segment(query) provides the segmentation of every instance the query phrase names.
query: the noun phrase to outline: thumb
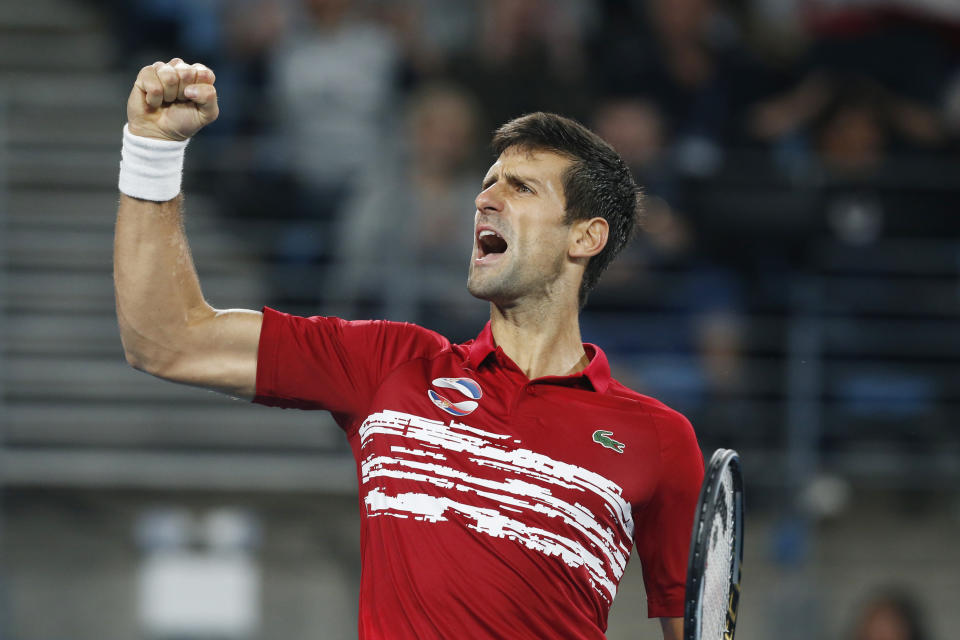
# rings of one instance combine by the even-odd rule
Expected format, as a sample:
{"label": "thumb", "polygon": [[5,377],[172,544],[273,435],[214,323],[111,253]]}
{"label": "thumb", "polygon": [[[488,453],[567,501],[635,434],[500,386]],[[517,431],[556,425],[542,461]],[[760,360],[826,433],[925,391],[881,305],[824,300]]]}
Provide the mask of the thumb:
{"label": "thumb", "polygon": [[188,85],[184,90],[184,95],[187,99],[196,104],[201,118],[205,124],[212,122],[218,117],[219,112],[216,88],[211,84],[202,83]]}

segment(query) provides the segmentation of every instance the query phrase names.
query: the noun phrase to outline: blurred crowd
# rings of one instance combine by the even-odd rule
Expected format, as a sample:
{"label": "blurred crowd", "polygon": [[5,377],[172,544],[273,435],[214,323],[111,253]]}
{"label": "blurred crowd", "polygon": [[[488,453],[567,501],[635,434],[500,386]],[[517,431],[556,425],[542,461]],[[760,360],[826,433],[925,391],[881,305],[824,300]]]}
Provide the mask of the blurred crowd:
{"label": "blurred crowd", "polygon": [[[287,310],[418,321],[461,340],[472,336],[487,310],[469,301],[463,285],[472,238],[473,199],[490,158],[485,146],[495,126],[534,109],[557,112],[580,119],[614,145],[635,173],[646,194],[645,228],[590,298],[585,333],[604,331],[602,312],[668,310],[682,319],[657,335],[657,350],[696,354],[697,366],[675,373],[677,389],[731,398],[749,381],[741,362],[748,310],[783,307],[792,275],[816,269],[812,248],[823,237],[858,248],[889,236],[958,236],[956,169],[940,170],[960,150],[960,12],[953,3],[928,0],[555,0],[113,0],[121,59],[133,68],[177,55],[216,70],[222,117],[193,144],[215,171],[217,200],[228,215],[272,220],[260,239],[272,266],[273,303]],[[629,349],[637,331],[603,336],[607,345]],[[947,189],[912,193],[909,185],[940,180]],[[668,368],[660,369],[659,382],[672,379]]]}

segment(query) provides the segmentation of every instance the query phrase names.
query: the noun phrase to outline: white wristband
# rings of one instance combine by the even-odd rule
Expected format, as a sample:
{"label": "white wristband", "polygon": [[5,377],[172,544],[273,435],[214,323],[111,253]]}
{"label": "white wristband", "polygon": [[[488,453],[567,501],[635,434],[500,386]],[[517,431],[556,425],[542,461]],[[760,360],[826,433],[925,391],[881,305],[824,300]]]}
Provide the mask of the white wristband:
{"label": "white wristband", "polygon": [[162,202],[175,198],[180,193],[185,150],[189,140],[181,141],[169,141],[139,136],[130,133],[128,125],[123,127],[123,142],[119,178],[119,190],[126,195],[141,199]]}

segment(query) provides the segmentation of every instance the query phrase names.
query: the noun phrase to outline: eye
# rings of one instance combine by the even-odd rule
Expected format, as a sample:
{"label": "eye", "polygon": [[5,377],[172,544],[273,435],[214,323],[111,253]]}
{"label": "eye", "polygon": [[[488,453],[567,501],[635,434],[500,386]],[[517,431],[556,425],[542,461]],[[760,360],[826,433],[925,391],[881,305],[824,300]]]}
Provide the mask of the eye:
{"label": "eye", "polygon": [[529,188],[526,184],[522,183],[518,183],[516,188],[519,192],[526,193],[533,193],[532,189]]}

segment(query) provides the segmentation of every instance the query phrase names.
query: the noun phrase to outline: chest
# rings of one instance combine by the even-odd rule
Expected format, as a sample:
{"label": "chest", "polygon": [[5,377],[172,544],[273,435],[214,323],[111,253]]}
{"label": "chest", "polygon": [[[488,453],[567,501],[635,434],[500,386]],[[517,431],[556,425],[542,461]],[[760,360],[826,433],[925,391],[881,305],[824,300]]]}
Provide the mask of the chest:
{"label": "chest", "polygon": [[659,473],[659,444],[655,428],[643,408],[630,401],[606,397],[592,390],[535,382],[496,367],[472,371],[452,358],[411,362],[390,375],[373,398],[370,414],[354,438],[355,453],[368,478],[379,468],[403,479],[429,482],[439,487],[464,483],[518,497],[545,496],[620,519],[630,519],[621,512],[640,508],[654,491]]}

